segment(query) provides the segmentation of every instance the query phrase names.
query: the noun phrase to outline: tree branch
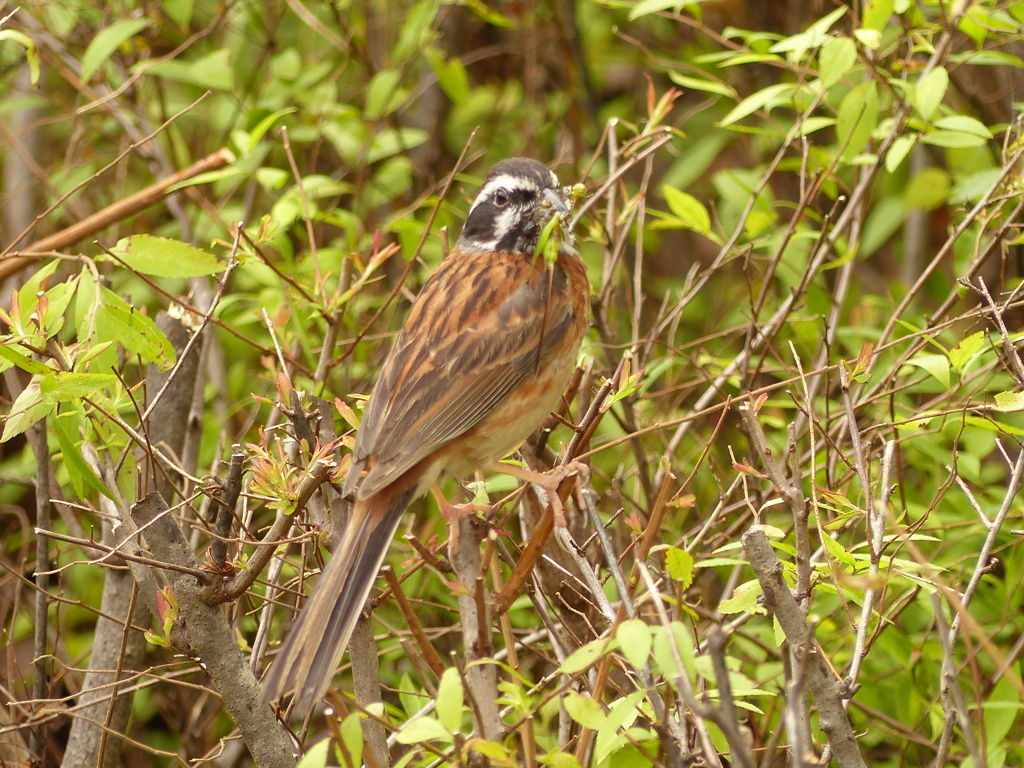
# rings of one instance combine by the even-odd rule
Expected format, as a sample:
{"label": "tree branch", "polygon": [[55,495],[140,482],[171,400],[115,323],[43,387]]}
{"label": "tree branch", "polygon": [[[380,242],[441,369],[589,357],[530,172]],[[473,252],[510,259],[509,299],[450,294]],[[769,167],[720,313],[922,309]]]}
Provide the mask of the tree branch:
{"label": "tree branch", "polygon": [[[182,629],[186,652],[196,657],[205,667],[216,690],[240,731],[258,766],[270,768],[290,768],[295,765],[293,745],[286,729],[276,718],[269,705],[260,704],[259,684],[249,667],[236,639],[223,607],[209,605],[203,598],[202,586],[195,578],[176,571],[166,571],[180,610],[178,624]],[[183,567],[194,568],[199,567],[179,526],[170,514],[166,504],[159,494],[151,493],[131,507],[131,514],[149,546],[158,558]]]}
{"label": "tree branch", "polygon": [[832,677],[826,664],[823,652],[815,640],[806,620],[806,616],[782,578],[783,567],[775,555],[767,537],[760,526],[753,526],[741,538],[751,566],[762,588],[765,603],[778,622],[791,646],[795,659],[805,664],[807,687],[816,700],[819,713],[819,728],[827,736],[839,768],[866,768],[843,703],[844,687]]}

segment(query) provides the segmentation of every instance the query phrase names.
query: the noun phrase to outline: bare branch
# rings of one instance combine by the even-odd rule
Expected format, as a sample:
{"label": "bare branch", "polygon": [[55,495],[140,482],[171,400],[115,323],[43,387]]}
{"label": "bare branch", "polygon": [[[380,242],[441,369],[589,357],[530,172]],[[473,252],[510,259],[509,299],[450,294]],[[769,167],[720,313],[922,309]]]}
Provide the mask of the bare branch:
{"label": "bare branch", "polygon": [[[215,690],[219,693],[259,766],[289,768],[296,763],[290,736],[268,705],[260,703],[259,685],[239,647],[222,607],[209,605],[202,597],[202,585],[193,577],[174,571],[167,571],[180,611],[180,619],[187,651],[199,659],[209,674]],[[198,566],[194,555],[189,549],[181,529],[168,512],[167,506],[159,494],[152,493],[132,506],[131,514],[157,558],[194,570]]]}
{"label": "bare branch", "polygon": [[805,660],[807,685],[817,704],[819,713],[819,727],[827,736],[839,768],[866,768],[843,703],[844,687],[831,676],[822,651],[815,640],[807,623],[805,614],[782,578],[783,569],[762,529],[755,525],[743,535],[742,542],[752,568],[762,588],[766,605],[778,622],[791,646],[795,658]]}

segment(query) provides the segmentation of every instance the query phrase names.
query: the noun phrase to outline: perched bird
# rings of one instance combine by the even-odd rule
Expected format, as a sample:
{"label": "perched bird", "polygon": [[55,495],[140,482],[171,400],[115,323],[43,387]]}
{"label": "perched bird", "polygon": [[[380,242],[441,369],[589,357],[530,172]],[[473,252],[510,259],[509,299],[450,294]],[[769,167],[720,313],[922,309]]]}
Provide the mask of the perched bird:
{"label": "perched bird", "polygon": [[558,241],[557,259],[538,254],[538,240],[553,216],[570,212],[555,174],[536,160],[512,157],[493,166],[475,199],[457,243],[428,280],[416,300],[372,391],[356,438],[352,464],[345,483],[345,494],[355,501],[341,541],[272,666],[264,685],[263,700],[275,701],[294,689],[296,709],[303,713],[325,694],[404,512],[412,500],[426,492],[441,474],[461,478],[488,467],[514,449],[542,423],[563,393],[575,364],[587,323],[589,284],[583,264],[567,232]]}

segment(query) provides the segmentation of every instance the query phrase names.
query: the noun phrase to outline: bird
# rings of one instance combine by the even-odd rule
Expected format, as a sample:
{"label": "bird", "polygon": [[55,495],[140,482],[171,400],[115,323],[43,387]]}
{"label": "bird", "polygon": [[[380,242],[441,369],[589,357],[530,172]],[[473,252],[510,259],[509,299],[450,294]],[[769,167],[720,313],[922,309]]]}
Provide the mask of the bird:
{"label": "bird", "polygon": [[[413,304],[371,392],[357,434],[343,493],[353,502],[348,523],[313,592],[269,668],[263,687],[262,701],[273,703],[294,691],[293,711],[304,714],[326,694],[406,508],[443,476],[463,478],[490,467],[513,451],[545,420],[563,394],[573,371],[588,323],[591,284],[568,227],[569,201],[554,172],[534,158],[514,157],[500,161],[490,169],[471,206],[457,242],[428,279]],[[556,249],[541,242],[554,225]]]}

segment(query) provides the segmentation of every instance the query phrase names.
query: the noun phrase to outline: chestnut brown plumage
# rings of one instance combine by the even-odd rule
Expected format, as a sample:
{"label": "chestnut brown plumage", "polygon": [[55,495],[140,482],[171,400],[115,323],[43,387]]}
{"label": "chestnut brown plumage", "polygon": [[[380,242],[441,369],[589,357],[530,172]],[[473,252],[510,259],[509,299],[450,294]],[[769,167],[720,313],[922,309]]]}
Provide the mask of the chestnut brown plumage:
{"label": "chestnut brown plumage", "polygon": [[550,413],[569,380],[586,327],[590,290],[584,267],[566,232],[555,260],[536,255],[538,238],[553,214],[569,212],[556,176],[539,162],[515,157],[494,165],[476,197],[459,240],[422,289],[386,361],[370,397],[358,434],[345,490],[354,500],[350,521],[317,586],[268,673],[263,698],[269,702],[295,690],[297,711],[307,711],[326,691],[407,505],[443,474],[461,478],[488,467],[519,445]]}

